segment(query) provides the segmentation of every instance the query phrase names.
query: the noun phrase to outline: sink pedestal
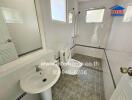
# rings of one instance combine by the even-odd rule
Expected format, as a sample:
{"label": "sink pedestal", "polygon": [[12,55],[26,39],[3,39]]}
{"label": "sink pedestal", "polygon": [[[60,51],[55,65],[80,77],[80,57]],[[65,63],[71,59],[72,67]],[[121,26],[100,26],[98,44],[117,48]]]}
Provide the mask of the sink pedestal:
{"label": "sink pedestal", "polygon": [[52,100],[52,92],[50,87],[49,89],[41,93],[41,96],[42,100]]}
{"label": "sink pedestal", "polygon": [[61,74],[61,72],[60,67],[56,64],[52,65],[48,65],[44,66],[40,66],[44,68],[40,71],[32,71],[24,76],[23,77],[20,81],[20,86],[23,91],[28,93],[31,94],[36,94],[40,93],[42,98],[42,100],[52,100],[52,94],[51,89],[56,83],[58,81]]}

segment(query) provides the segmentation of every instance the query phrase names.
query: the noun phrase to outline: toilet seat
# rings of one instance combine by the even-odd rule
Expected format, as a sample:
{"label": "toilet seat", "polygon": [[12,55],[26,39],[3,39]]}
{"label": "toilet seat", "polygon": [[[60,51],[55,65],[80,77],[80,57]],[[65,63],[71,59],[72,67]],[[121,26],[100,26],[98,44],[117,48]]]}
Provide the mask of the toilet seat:
{"label": "toilet seat", "polygon": [[82,66],[82,63],[74,59],[70,59],[68,62],[68,64],[72,67],[78,67]]}
{"label": "toilet seat", "polygon": [[63,63],[62,61],[61,65],[62,69],[62,73],[68,74],[71,75],[77,75],[79,70],[82,66],[83,64],[80,62],[74,59],[70,59],[67,63]]}

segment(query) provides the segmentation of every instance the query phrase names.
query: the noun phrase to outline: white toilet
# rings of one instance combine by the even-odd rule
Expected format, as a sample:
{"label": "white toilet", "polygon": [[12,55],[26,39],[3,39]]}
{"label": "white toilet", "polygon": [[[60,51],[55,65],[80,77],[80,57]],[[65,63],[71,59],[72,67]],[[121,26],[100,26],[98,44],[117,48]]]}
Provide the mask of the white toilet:
{"label": "white toilet", "polygon": [[83,64],[80,62],[76,60],[71,58],[71,53],[69,49],[63,49],[65,50],[61,50],[60,53],[60,63],[62,70],[63,73],[71,75],[77,75],[77,74],[79,70],[82,66]]}

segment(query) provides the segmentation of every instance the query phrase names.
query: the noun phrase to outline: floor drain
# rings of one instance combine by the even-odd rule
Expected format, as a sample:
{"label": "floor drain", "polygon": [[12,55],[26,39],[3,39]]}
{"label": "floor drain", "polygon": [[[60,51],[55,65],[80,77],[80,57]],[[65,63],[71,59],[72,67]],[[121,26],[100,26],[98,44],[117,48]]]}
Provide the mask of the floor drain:
{"label": "floor drain", "polygon": [[43,82],[46,82],[48,80],[45,78],[44,77]]}

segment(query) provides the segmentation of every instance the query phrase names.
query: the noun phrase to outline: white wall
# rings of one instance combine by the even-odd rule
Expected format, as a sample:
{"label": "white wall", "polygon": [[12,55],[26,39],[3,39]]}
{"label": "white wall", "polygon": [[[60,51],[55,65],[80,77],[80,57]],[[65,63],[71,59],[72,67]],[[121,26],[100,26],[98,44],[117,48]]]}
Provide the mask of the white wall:
{"label": "white wall", "polygon": [[[53,49],[53,50],[57,51],[63,48],[67,47],[69,48],[73,46],[72,34],[73,32],[73,24],[70,24],[56,21],[52,21],[51,16],[50,0],[40,0],[41,4],[41,9],[44,21],[43,24],[44,22],[45,36],[46,40],[46,44],[47,48]],[[75,0],[67,0],[67,12],[72,11],[72,7],[73,9],[74,7],[77,12],[77,1]]]}
{"label": "white wall", "polygon": [[[89,46],[100,47],[98,46],[103,47],[107,46],[106,45],[106,41],[108,37],[111,27],[112,19],[110,15],[110,10],[109,8],[114,4],[110,1],[100,0],[101,1],[81,2],[80,1],[79,6],[78,8],[80,12],[81,10],[81,14],[79,14],[78,21],[78,28],[77,33],[76,44],[79,44]],[[86,10],[90,9],[88,8],[106,8],[104,16],[104,22],[99,24],[100,23],[87,23],[85,22],[86,18]],[[88,54],[86,55],[91,54],[96,55],[96,51],[98,50],[93,50],[92,52],[89,48],[89,50],[87,50]],[[96,57],[102,58],[103,53],[100,57],[98,56]],[[84,51],[83,47],[82,49],[82,53]],[[92,55],[88,55],[90,56]]]}
{"label": "white wall", "polygon": [[[132,24],[131,22],[127,23],[123,22],[122,23],[123,17],[113,17],[112,29],[111,30],[109,37],[107,46],[107,50],[106,53],[107,51],[108,60],[109,60],[112,71],[116,85],[117,85],[119,81],[122,76],[122,73],[120,71],[120,67],[130,67],[132,64],[132,48],[131,43],[132,45],[132,36],[131,31],[132,33],[132,27],[131,29]],[[110,97],[113,90],[109,89],[114,87],[109,84],[105,84],[106,91],[107,95],[107,100],[109,100],[109,96]],[[120,0],[120,3],[118,2],[120,4],[124,6],[125,7],[127,7],[127,5],[131,5],[132,0],[131,2],[130,0],[128,4],[128,2],[124,0]],[[107,66],[106,61],[104,58],[104,64],[103,66]],[[104,81],[107,76],[108,75],[104,74]],[[106,68],[108,67],[104,67]]]}
{"label": "white wall", "polygon": [[122,22],[122,18],[117,18],[119,17],[115,18],[114,18],[111,32],[107,48],[108,49],[107,52],[108,56],[112,69],[113,75],[114,73],[114,78],[116,82],[117,85],[122,75],[120,72],[120,67],[129,67],[131,66],[132,58],[132,45],[131,47],[132,41],[132,36],[131,31],[132,33],[132,29],[131,27],[132,23],[126,23]]}
{"label": "white wall", "polygon": [[[111,31],[107,47],[108,50],[107,51],[108,57],[112,68],[112,72],[113,72],[116,83],[116,85],[119,81],[122,75],[120,72],[120,67],[129,67],[131,66],[132,58],[132,45],[131,47],[132,41],[132,33],[131,35],[132,30],[131,25],[132,27],[132,22],[121,22],[123,21],[123,17],[115,17],[113,20],[113,22]],[[125,7],[128,7],[126,6],[131,4],[130,3],[126,4],[128,3],[120,3]]]}
{"label": "white wall", "polygon": [[79,46],[75,46],[74,51],[74,53],[82,54],[85,55],[98,58],[102,58],[103,57],[102,53],[103,55],[103,51],[104,50],[91,48]]}

